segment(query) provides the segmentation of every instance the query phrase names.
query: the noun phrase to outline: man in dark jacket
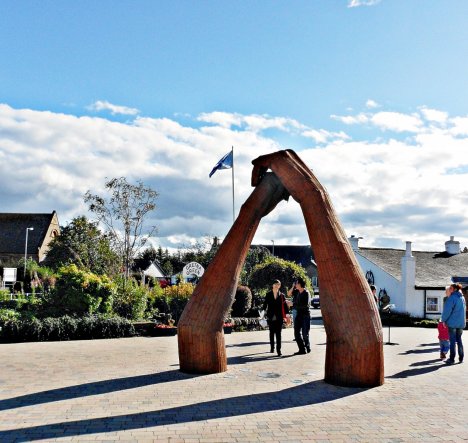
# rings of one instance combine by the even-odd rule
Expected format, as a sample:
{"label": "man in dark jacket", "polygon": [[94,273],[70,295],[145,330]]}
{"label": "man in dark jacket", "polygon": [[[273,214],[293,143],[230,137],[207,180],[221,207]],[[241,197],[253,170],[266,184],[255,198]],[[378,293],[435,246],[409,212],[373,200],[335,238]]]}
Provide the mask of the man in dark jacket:
{"label": "man in dark jacket", "polygon": [[294,355],[302,355],[310,352],[309,332],[310,330],[310,305],[311,297],[309,292],[305,287],[305,282],[303,278],[298,278],[295,283],[295,287],[293,303],[293,307],[297,312],[294,324],[294,336],[299,349]]}

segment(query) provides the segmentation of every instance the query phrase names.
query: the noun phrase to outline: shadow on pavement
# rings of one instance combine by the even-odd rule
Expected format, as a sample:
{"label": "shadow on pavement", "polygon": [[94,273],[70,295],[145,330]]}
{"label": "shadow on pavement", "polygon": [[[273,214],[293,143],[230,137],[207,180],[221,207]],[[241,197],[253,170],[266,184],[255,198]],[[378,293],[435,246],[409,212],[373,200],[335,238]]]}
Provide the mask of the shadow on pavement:
{"label": "shadow on pavement", "polygon": [[418,354],[431,353],[440,351],[440,348],[438,347],[433,347],[435,348],[416,349],[408,350],[399,354],[399,355]]}
{"label": "shadow on pavement", "polygon": [[441,363],[441,359],[439,358],[435,359],[429,360],[418,362],[416,362],[409,365],[412,367],[424,366],[429,365],[435,363]]}
{"label": "shadow on pavement", "polygon": [[263,342],[243,342],[245,343],[232,344],[226,345],[226,348],[235,347],[244,347],[260,345],[264,345],[268,346],[270,343],[269,341],[265,341]]}
{"label": "shadow on pavement", "polygon": [[406,378],[414,376],[416,376],[428,373],[435,371],[443,367],[446,367],[447,365],[443,363],[442,363],[438,365],[433,365],[411,369],[404,370],[395,374],[391,376],[386,377],[384,377],[389,379],[396,378],[394,379]]}
{"label": "shadow on pavement", "polygon": [[24,395],[8,399],[0,400],[0,411],[64,400],[102,394],[136,388],[145,386],[178,381],[193,378],[201,375],[183,373],[178,370],[172,370],[159,373],[92,382],[84,384],[77,385]]}
{"label": "shadow on pavement", "polygon": [[[213,419],[282,410],[314,404],[327,402],[363,392],[366,388],[347,388],[330,385],[322,381],[316,381],[282,390],[281,391],[237,396],[159,410],[106,417],[71,421],[0,431],[0,441],[23,441],[46,440],[66,437],[140,429],[158,426],[209,420]],[[113,380],[109,384],[116,385],[114,390],[119,390],[118,385],[125,381]]]}

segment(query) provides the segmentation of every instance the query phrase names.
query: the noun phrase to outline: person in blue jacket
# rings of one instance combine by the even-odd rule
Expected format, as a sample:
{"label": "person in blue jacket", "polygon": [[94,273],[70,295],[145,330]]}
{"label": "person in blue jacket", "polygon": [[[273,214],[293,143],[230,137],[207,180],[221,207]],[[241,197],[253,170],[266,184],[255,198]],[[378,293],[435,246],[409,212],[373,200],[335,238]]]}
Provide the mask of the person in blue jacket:
{"label": "person in blue jacket", "polygon": [[462,363],[464,358],[464,352],[462,340],[462,336],[463,330],[466,326],[466,302],[462,293],[462,285],[458,283],[450,284],[450,294],[443,306],[442,320],[447,326],[449,330],[450,346],[450,354],[449,359],[445,362],[448,364],[452,364],[455,362],[456,346],[458,347],[458,352],[459,362]]}

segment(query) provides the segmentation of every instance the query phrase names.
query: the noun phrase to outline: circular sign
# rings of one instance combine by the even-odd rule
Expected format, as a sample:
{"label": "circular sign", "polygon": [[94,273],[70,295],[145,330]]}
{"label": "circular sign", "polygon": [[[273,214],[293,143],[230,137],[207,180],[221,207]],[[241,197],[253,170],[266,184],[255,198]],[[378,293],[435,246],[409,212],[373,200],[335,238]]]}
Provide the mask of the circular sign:
{"label": "circular sign", "polygon": [[204,270],[203,266],[196,262],[191,262],[184,266],[183,271],[183,276],[185,277],[189,277],[194,275],[198,277],[200,277],[204,274]]}

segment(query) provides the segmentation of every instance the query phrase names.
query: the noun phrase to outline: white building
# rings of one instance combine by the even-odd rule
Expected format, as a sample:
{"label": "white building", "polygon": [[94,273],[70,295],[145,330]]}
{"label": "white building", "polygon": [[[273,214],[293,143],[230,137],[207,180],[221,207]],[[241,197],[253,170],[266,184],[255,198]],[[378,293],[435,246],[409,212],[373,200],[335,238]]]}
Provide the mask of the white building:
{"label": "white building", "polygon": [[412,317],[421,318],[439,318],[442,312],[443,300],[446,286],[453,282],[461,282],[465,287],[468,283],[468,253],[461,253],[459,242],[454,240],[453,235],[445,244],[445,250],[441,252],[412,251],[411,242],[406,242],[406,249],[373,248],[359,247],[359,237],[351,236],[349,241],[363,272],[369,283],[373,283],[377,288],[377,295],[381,296],[386,293],[390,298],[390,303],[395,305],[394,312],[409,313]]}

